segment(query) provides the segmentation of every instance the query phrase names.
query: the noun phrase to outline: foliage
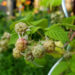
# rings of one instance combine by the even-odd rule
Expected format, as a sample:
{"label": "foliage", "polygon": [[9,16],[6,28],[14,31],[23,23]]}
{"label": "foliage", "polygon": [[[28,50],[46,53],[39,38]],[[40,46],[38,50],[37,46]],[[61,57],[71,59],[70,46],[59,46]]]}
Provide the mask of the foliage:
{"label": "foliage", "polygon": [[41,0],[40,3],[42,5],[45,7],[49,7],[47,6],[53,7],[61,5],[61,1],[63,0]]}
{"label": "foliage", "polygon": [[[3,75],[14,75],[12,74],[17,75],[39,75],[37,74],[41,75],[45,75],[49,72],[48,71],[52,65],[53,65],[56,60],[57,59],[55,59],[52,57],[46,56],[47,64],[42,68],[37,68],[37,67],[35,64],[34,67],[29,66],[32,64],[28,63],[30,64],[25,63],[24,59],[22,58],[18,59],[14,59],[12,55],[12,47],[14,46],[11,46],[11,48],[9,48],[8,52],[6,52],[2,54],[0,54],[0,74]],[[51,60],[48,60],[49,59]]]}
{"label": "foliage", "polygon": [[[30,28],[30,30],[26,31],[26,34],[30,37],[32,38],[33,36],[33,40],[37,41],[35,40],[36,38],[42,40],[40,39],[44,39],[42,38],[43,37],[45,36],[48,36],[50,40],[51,39],[56,41],[60,41],[64,44],[67,42],[69,42],[68,33],[70,29],[75,30],[75,26],[74,26],[72,21],[73,21],[75,17],[66,18],[62,19],[63,20],[58,22],[58,23],[51,25],[53,26],[48,27],[48,23],[47,19],[43,18],[45,19],[35,20],[34,20],[33,16],[29,15],[31,16],[28,16],[20,20],[18,20],[18,21],[13,23],[10,27],[10,29],[14,29],[14,28],[15,24],[19,22],[23,22],[27,24]],[[74,60],[72,55],[72,58],[67,61],[65,60],[60,63],[53,72],[52,75],[56,75],[54,74],[59,75],[61,74],[64,75],[64,72],[66,74],[70,74],[70,75],[74,74],[74,62],[73,64]],[[47,63],[47,59],[44,58],[46,58],[45,56],[42,60],[38,59],[35,60],[35,62],[30,62],[26,61],[26,65],[27,64],[33,67],[38,67],[42,68],[43,67],[44,68],[48,62]],[[11,34],[12,36],[10,40],[10,41],[9,45],[14,44],[15,44],[15,43],[18,38],[17,34],[13,31],[15,30],[13,30]],[[38,32],[39,32],[41,36],[42,34],[42,36],[41,38],[40,38],[36,37],[39,35]],[[74,43],[75,42],[73,42],[69,45],[71,45],[72,48]],[[53,55],[53,56],[57,54],[56,53],[54,54]],[[71,63],[71,67],[70,65]],[[61,67],[61,71],[60,69]],[[69,70],[70,67],[70,71]],[[69,72],[67,72],[68,70]],[[41,73],[40,75],[42,75]]]}
{"label": "foliage", "polygon": [[[46,40],[45,36],[46,37],[48,37],[48,39],[55,41],[61,41],[64,45],[67,42],[69,42],[70,47],[71,45],[71,50],[72,50],[71,52],[75,50],[75,40],[70,41],[68,35],[70,29],[75,30],[75,26],[73,24],[75,20],[75,16],[67,18],[63,18],[62,20],[57,16],[56,20],[57,22],[54,21],[52,25],[51,22],[50,15],[52,14],[48,14],[44,12],[44,15],[43,13],[39,13],[35,15],[34,15],[31,13],[30,13],[26,16],[25,14],[25,17],[18,17],[20,18],[12,21],[9,21],[7,22],[4,17],[5,16],[2,12],[0,15],[1,15],[0,18],[1,23],[0,24],[1,28],[0,26],[0,36],[2,35],[4,31],[9,31],[9,33],[11,29],[11,39],[10,39],[8,52],[7,52],[0,54],[0,74],[3,75],[14,75],[12,74],[17,75],[45,75],[47,74],[50,68],[51,68],[58,58],[58,56],[60,57],[63,55],[61,54],[60,54],[55,51],[51,54],[47,54],[47,55],[40,59],[35,59],[34,62],[29,62],[22,58],[18,59],[14,59],[12,55],[10,54],[12,54],[12,50],[18,37],[17,33],[14,30],[15,24],[19,23],[20,22],[26,23],[26,24],[29,28],[30,29],[26,31],[26,35],[28,35],[29,39],[27,40],[33,40],[35,41],[30,44],[32,45],[33,43],[35,44],[39,41],[37,40],[43,41],[41,40]],[[75,55],[71,55],[71,57],[67,57],[61,62],[60,63],[54,70],[52,74],[53,75],[74,75],[75,73]],[[59,6],[61,5],[61,1],[63,0],[41,0],[40,3],[42,5],[45,7],[49,7],[50,5],[50,8],[54,7]],[[62,48],[58,47],[56,48],[60,50],[56,50],[61,53],[63,50]],[[64,50],[68,49],[65,46]],[[9,30],[9,26],[10,24],[10,28]],[[59,19],[59,20],[57,19],[58,17]],[[68,53],[65,51],[64,51],[64,52]],[[45,15],[47,16],[44,16]],[[68,45],[67,46],[68,48]],[[53,56],[55,57],[52,57]]]}
{"label": "foliage", "polygon": [[46,33],[45,34],[45,35],[50,37],[51,38],[55,40],[59,40],[64,43],[68,41],[69,41],[68,34],[65,30],[64,32],[64,29],[56,25],[51,26],[50,28],[48,28]]}
{"label": "foliage", "polygon": [[[15,24],[11,25],[10,27],[11,27],[10,29],[12,30],[11,35],[11,37],[9,45],[8,51],[3,53],[0,53],[0,74],[3,75],[14,75],[12,74],[17,75],[34,75],[32,74],[36,75],[40,74],[38,75],[45,75],[49,72],[48,71],[52,65],[53,65],[56,60],[57,59],[52,58],[54,57],[49,57],[48,54],[45,58],[45,60],[42,59],[41,61],[37,60],[36,66],[35,63],[30,63],[28,64],[29,63],[25,62],[23,58],[22,58],[18,60],[19,59],[14,59],[12,55],[12,48],[15,46],[13,46],[15,43],[18,37],[16,33],[15,33],[13,29]],[[33,26],[31,30],[35,30],[31,32],[33,34],[41,27]],[[4,27],[5,25],[3,23],[4,23],[5,20],[4,18],[4,21],[1,22],[3,22],[2,24],[0,23],[1,24],[1,28],[0,26],[1,30],[0,31],[1,31],[5,32],[4,31],[3,29]],[[39,62],[39,65],[42,65],[43,60],[44,61],[47,63],[43,64],[45,66],[42,68],[40,68],[37,66]],[[12,23],[10,22],[12,21],[7,21],[9,22],[6,22],[6,24],[9,23],[10,23],[9,25]],[[10,31],[8,26],[5,27],[7,27],[8,27],[8,28],[6,28],[5,29],[6,32],[8,29]],[[41,21],[42,23],[42,20],[38,20]],[[41,22],[40,26],[42,24]],[[0,34],[3,35],[3,33]],[[36,20],[35,22],[37,22]],[[2,26],[3,25],[4,25],[3,27]],[[50,64],[47,64],[48,63]]]}
{"label": "foliage", "polygon": [[9,25],[11,22],[10,20],[9,23],[6,21],[6,17],[7,17],[5,13],[4,12],[0,12],[0,37],[2,35],[4,31],[9,31]]}
{"label": "foliage", "polygon": [[61,75],[66,75],[66,74],[70,75],[74,75],[75,73],[75,63],[74,65],[75,61],[75,55],[72,55],[72,57],[67,59],[64,61],[64,60],[56,67],[52,73],[52,75],[56,75],[54,74],[58,75],[63,74]]}
{"label": "foliage", "polygon": [[56,75],[54,74],[59,75],[67,69],[68,69],[68,66],[66,62],[62,61],[56,68],[53,72],[52,75]]}

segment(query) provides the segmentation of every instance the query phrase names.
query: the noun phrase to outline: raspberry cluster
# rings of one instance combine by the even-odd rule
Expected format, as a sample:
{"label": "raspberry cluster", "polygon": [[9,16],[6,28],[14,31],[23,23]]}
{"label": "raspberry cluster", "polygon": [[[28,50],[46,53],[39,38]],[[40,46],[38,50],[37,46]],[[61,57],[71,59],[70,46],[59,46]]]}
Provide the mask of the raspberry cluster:
{"label": "raspberry cluster", "polygon": [[[32,41],[31,42],[25,39],[26,38],[22,36],[20,37],[19,38],[16,42],[15,47],[13,50],[13,56],[16,58],[21,58],[19,57],[24,56],[25,60],[30,61],[34,61],[34,59],[38,58],[42,58],[46,53],[50,53],[55,52],[56,47],[59,47],[59,44],[61,44],[60,42],[55,42],[52,40],[48,40],[50,39],[43,41],[44,42],[40,43],[41,42],[35,43],[35,41]],[[27,28],[28,30],[28,28],[25,23],[19,22],[21,23],[16,24],[15,27],[15,31],[20,34],[24,33],[25,34]],[[34,43],[32,46],[32,42]],[[62,46],[63,45],[61,45],[61,46]]]}
{"label": "raspberry cluster", "polygon": [[21,56],[21,52],[24,52],[27,47],[27,41],[23,38],[19,38],[16,43],[15,46],[15,48],[13,50],[13,55],[15,58],[19,58]]}
{"label": "raspberry cluster", "polygon": [[[19,37],[20,38],[16,41],[15,48],[13,50],[13,56],[16,58],[18,58],[22,56],[22,54],[21,53],[25,51],[27,47],[27,43],[26,39],[21,36],[22,37]],[[21,22],[17,23],[15,26],[15,30],[18,34],[20,36],[21,33],[21,35],[26,32],[27,26],[25,23]]]}

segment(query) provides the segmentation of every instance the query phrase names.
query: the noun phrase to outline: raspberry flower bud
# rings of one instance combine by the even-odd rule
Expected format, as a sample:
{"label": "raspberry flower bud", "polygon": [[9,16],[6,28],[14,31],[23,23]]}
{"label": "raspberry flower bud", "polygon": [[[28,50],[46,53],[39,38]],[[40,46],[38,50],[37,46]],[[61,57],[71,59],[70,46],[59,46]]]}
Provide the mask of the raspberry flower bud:
{"label": "raspberry flower bud", "polygon": [[32,51],[32,53],[35,58],[39,58],[42,57],[45,51],[45,50],[42,45],[38,45],[34,46],[34,47]]}
{"label": "raspberry flower bud", "polygon": [[21,56],[20,51],[15,48],[13,50],[13,56],[16,58],[20,58]]}
{"label": "raspberry flower bud", "polygon": [[16,45],[15,45],[17,50],[22,51],[24,51],[27,47],[27,41],[23,38],[21,38],[17,40]]}
{"label": "raspberry flower bud", "polygon": [[45,41],[43,45],[47,52],[51,52],[55,50],[55,45],[54,41],[50,40],[46,40],[48,41]]}
{"label": "raspberry flower bud", "polygon": [[25,23],[21,22],[17,23],[15,26],[15,30],[16,32],[21,34],[26,31],[27,27]]}

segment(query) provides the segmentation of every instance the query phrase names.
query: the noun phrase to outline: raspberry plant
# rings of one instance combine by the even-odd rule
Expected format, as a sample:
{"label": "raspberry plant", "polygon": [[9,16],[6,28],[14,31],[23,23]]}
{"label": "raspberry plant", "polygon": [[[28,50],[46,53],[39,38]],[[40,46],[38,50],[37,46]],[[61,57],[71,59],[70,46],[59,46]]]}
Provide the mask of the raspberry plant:
{"label": "raspberry plant", "polygon": [[[59,64],[53,72],[52,75],[55,75],[56,72],[56,75],[63,74],[64,72],[68,73],[65,71],[69,69],[67,68],[70,66],[66,65],[68,61],[72,60],[73,57],[74,59],[74,45],[73,47],[74,41],[72,41],[75,39],[73,38],[72,38],[73,40],[71,40],[70,41],[71,36],[69,39],[68,35],[69,37],[69,31],[70,29],[75,30],[75,25],[74,27],[73,22],[75,18],[75,17],[65,18],[61,18],[63,19],[58,22],[58,23],[51,25],[53,26],[48,27],[48,24],[46,19],[37,20],[35,21],[32,19],[30,18],[33,18],[33,14],[32,17],[30,14],[30,16],[28,15],[27,17],[18,21],[13,23],[10,27],[12,29],[14,29],[12,33],[13,36],[11,38],[10,44],[15,44],[15,48],[13,50],[13,56],[16,58],[20,58],[18,57],[23,56],[26,62],[32,62],[37,65],[39,66],[37,67],[42,66],[37,64],[39,63],[36,63],[36,61],[41,59],[45,57],[45,55],[48,55],[46,54],[53,56],[55,58],[59,58],[63,56],[64,56],[64,60]],[[60,67],[61,69],[61,66],[62,68],[59,73],[59,71],[57,71],[57,67],[59,69]],[[71,51],[71,53],[70,51],[68,55],[68,52],[65,50],[68,50],[69,48]],[[70,72],[73,71],[70,67]],[[21,30],[21,32],[19,32],[20,28]],[[25,25],[25,29],[24,27],[23,25]],[[68,59],[70,60],[66,60],[66,58]],[[62,66],[66,66],[64,67],[62,67]],[[20,27],[19,25],[20,23]],[[17,31],[17,35],[16,33]],[[18,27],[18,30],[17,29]]]}
{"label": "raspberry plant", "polygon": [[[8,45],[13,45],[14,43],[14,49],[13,47],[12,53],[13,57],[17,59],[19,61],[21,57],[25,58],[23,60],[28,64],[33,66],[34,65],[38,67],[39,67],[43,68],[42,67],[46,66],[46,64],[52,64],[50,63],[51,62],[47,63],[46,55],[49,55],[50,58],[51,56],[56,59],[59,59],[54,66],[53,66],[51,70],[50,69],[50,74],[53,75],[75,75],[75,50],[74,52],[75,48],[75,39],[74,41],[75,33],[75,25],[73,25],[75,20],[75,19],[74,15],[73,17],[65,18],[64,17],[63,13],[59,11],[52,13],[51,16],[49,16],[51,19],[50,23],[46,18],[45,18],[38,20],[39,18],[38,19],[36,18],[31,14],[24,18],[12,23],[12,25],[10,27],[11,31],[12,29],[11,38],[10,38],[10,34],[6,32],[4,34],[1,38],[0,41],[0,52],[4,52],[6,49],[7,51]],[[48,7],[50,4],[50,8],[55,7],[60,5],[62,0],[41,0],[41,2],[40,4],[46,7]],[[20,66],[20,63],[19,66],[22,67],[22,69],[19,70],[22,71],[23,69],[23,68],[24,65]],[[68,11],[71,11],[68,6],[67,7]],[[71,14],[69,15],[73,15],[75,14]],[[9,41],[10,40],[10,43],[8,43]],[[54,67],[56,65],[58,66]],[[52,70],[54,68],[53,72]],[[71,28],[71,33],[70,31]],[[47,59],[50,60],[52,59]],[[16,64],[17,66],[17,61]],[[15,67],[14,69],[16,70]],[[43,75],[43,73],[41,74]],[[7,62],[7,59],[6,60]],[[42,64],[39,64],[40,63]],[[25,66],[26,67],[26,64]],[[27,70],[28,72],[28,69]]]}

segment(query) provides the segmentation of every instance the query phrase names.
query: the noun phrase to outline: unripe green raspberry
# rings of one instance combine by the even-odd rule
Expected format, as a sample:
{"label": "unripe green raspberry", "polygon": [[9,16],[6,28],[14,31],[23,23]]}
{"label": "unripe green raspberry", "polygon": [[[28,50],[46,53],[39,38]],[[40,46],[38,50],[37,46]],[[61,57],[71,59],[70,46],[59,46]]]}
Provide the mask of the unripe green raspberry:
{"label": "unripe green raspberry", "polygon": [[56,11],[55,14],[60,15],[64,13],[61,11]]}
{"label": "unripe green raspberry", "polygon": [[15,26],[15,30],[16,32],[21,34],[21,33],[26,31],[27,27],[25,23],[21,22],[17,23]]}
{"label": "unripe green raspberry", "polygon": [[56,16],[56,14],[52,13],[51,15],[51,19],[54,19]]}
{"label": "unripe green raspberry", "polygon": [[42,45],[37,45],[36,47],[35,45],[32,51],[33,56],[36,58],[38,58],[42,57],[45,51],[45,50]]}
{"label": "unripe green raspberry", "polygon": [[1,38],[2,39],[10,39],[10,34],[7,32],[5,32]]}
{"label": "unripe green raspberry", "polygon": [[33,55],[32,54],[31,50],[27,50],[25,53],[25,60],[29,61],[33,61],[34,59]]}
{"label": "unripe green raspberry", "polygon": [[13,50],[13,56],[16,58],[20,58],[21,56],[20,51],[15,48]]}
{"label": "unripe green raspberry", "polygon": [[0,42],[0,46],[3,47],[3,46],[7,46],[8,42],[8,40],[1,40]]}
{"label": "unripe green raspberry", "polygon": [[22,51],[24,51],[27,47],[27,41],[23,38],[21,38],[17,40],[16,45],[15,45],[17,50]]}
{"label": "unripe green raspberry", "polygon": [[45,41],[43,45],[47,52],[51,52],[55,50],[55,45],[54,41],[50,40],[46,40],[48,41]]}

